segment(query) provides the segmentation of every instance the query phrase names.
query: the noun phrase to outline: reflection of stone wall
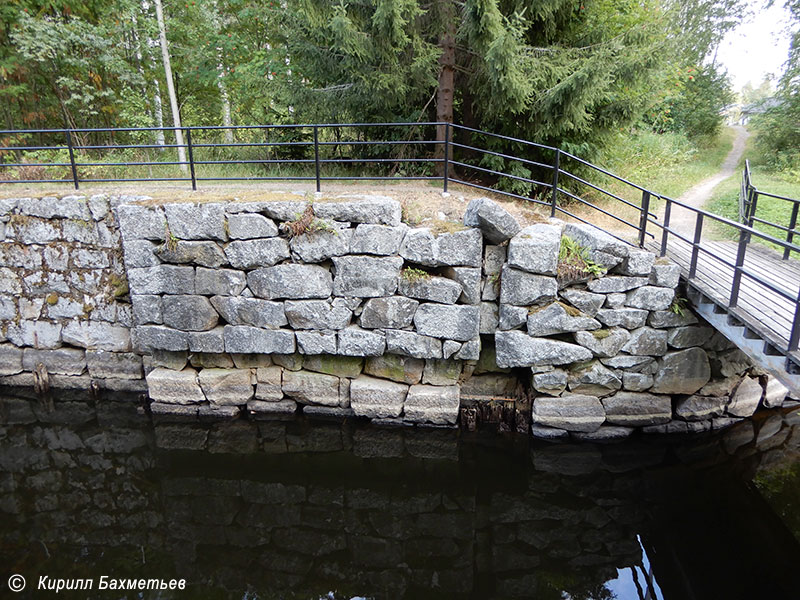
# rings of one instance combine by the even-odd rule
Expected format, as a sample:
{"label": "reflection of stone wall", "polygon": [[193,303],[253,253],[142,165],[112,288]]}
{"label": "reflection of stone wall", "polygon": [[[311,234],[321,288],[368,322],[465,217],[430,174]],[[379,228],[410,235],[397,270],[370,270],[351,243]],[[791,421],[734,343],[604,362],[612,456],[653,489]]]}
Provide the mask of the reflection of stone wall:
{"label": "reflection of stone wall", "polygon": [[[330,590],[381,598],[418,598],[431,589],[457,597],[482,589],[484,597],[527,597],[569,591],[574,598],[616,576],[616,569],[643,562],[637,534],[647,540],[661,485],[688,502],[688,494],[674,480],[675,466],[666,467],[662,484],[659,465],[680,461],[712,464],[734,454],[732,464],[763,463],[800,442],[778,412],[756,425],[744,421],[713,442],[696,445],[549,445],[531,448],[530,455],[505,447],[501,464],[497,452],[485,454],[450,431],[383,429],[317,422],[312,428],[300,421],[185,423],[159,420],[154,427],[129,404],[104,403],[93,406],[66,400],[47,408],[37,402],[3,397],[0,402],[0,533],[7,548],[12,540],[28,542],[41,555],[40,539],[63,561],[84,546],[90,550],[80,563],[95,560],[118,569],[127,548],[135,558],[134,573],[141,573],[139,558],[162,556],[167,568],[199,589],[241,590],[247,585],[263,596],[291,590],[299,597],[318,597]],[[664,556],[680,555],[685,549],[677,546]]]}
{"label": "reflection of stone wall", "polygon": [[[463,424],[502,413],[509,426],[542,437],[623,438],[637,428],[660,433],[705,431],[753,414],[760,404],[779,407],[786,390],[776,382],[745,377],[751,367],[742,354],[686,310],[682,315],[673,303],[680,269],[591,226],[551,220],[523,228],[498,204],[484,198],[469,202],[462,224],[450,222],[403,223],[400,203],[388,197],[348,195],[312,203],[298,194],[282,194],[276,199],[251,202],[166,203],[105,196],[4,200],[6,240],[0,243],[0,288],[5,344],[0,345],[0,375],[3,383],[80,388],[144,389],[143,374],[155,412],[225,416],[305,412],[310,415],[367,417],[377,422],[453,426],[461,414]],[[131,304],[119,302],[129,283]]]}

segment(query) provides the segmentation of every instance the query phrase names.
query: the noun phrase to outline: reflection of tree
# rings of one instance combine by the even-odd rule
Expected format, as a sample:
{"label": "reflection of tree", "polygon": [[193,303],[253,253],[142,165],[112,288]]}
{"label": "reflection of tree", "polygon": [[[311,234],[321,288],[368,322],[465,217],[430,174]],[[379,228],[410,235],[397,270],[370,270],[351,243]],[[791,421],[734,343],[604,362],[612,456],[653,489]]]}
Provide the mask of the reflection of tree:
{"label": "reflection of tree", "polygon": [[755,477],[754,482],[757,488],[794,536],[800,543],[800,460],[777,468],[763,471]]}

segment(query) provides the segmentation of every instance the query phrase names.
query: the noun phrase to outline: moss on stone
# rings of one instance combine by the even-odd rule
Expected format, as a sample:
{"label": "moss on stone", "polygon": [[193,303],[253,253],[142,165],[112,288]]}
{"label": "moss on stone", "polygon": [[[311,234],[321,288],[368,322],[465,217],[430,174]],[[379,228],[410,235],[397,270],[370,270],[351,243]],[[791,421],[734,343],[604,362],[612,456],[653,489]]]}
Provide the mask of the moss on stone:
{"label": "moss on stone", "polygon": [[357,377],[361,372],[363,368],[364,359],[360,357],[343,356],[323,354],[324,355],[310,355],[305,357],[303,365],[305,369],[321,373],[343,377]]}

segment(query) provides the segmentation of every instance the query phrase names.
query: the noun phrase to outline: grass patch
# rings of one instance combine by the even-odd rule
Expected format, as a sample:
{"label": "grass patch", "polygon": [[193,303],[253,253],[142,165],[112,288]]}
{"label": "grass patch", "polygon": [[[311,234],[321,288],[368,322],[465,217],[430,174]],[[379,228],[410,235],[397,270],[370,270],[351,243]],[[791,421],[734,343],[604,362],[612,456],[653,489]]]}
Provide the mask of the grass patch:
{"label": "grass patch", "polygon": [[588,249],[582,246],[568,236],[564,235],[561,238],[558,258],[557,273],[557,278],[561,284],[582,281],[594,277],[600,277],[605,273],[605,269],[590,259],[588,255]]}
{"label": "grass patch", "polygon": [[457,222],[438,219],[434,219],[428,226],[430,229],[432,234],[436,237],[443,234],[450,234],[469,229],[461,223]]}
{"label": "grass patch", "polygon": [[407,267],[401,270],[401,277],[406,281],[413,284],[422,281],[426,281],[431,278],[431,274],[423,270],[411,267]]}

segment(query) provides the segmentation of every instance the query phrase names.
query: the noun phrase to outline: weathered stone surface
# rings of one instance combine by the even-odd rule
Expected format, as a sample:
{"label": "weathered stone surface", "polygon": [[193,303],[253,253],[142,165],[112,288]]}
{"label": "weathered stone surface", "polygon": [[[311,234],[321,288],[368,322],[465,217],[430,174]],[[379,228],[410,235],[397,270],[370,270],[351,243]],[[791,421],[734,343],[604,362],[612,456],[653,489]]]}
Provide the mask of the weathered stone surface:
{"label": "weathered stone surface", "polygon": [[395,227],[371,224],[360,224],[355,229],[350,242],[350,253],[355,254],[390,255],[397,254],[404,237],[409,228],[405,223]]}
{"label": "weathered stone surface", "polygon": [[506,247],[487,245],[484,249],[483,270],[484,280],[481,299],[486,301],[497,300],[499,296],[501,271],[506,259]]}
{"label": "weathered stone surface", "polygon": [[481,232],[477,229],[467,229],[460,231],[439,234],[435,241],[435,254],[436,262],[441,265],[456,266],[481,267],[483,249]]}
{"label": "weathered stone surface", "polygon": [[705,352],[698,348],[690,348],[690,349],[668,353],[659,362],[659,369],[655,376],[655,380],[651,391],[655,393],[670,394],[694,394],[709,381],[711,374],[708,358]]}
{"label": "weathered stone surface", "polygon": [[465,226],[479,228],[486,239],[493,244],[500,244],[514,236],[520,229],[520,225],[512,215],[497,203],[487,198],[477,198],[471,200],[465,212],[463,222]]}
{"label": "weathered stone surface", "polygon": [[156,349],[179,351],[188,349],[188,333],[159,325],[143,325],[135,328],[134,333],[137,347],[143,350]]}
{"label": "weathered stone surface", "polygon": [[648,321],[649,326],[656,328],[668,328],[692,325],[698,322],[696,316],[686,308],[683,315],[668,310],[656,311],[651,312]]}
{"label": "weathered stone surface", "polygon": [[400,256],[410,262],[428,266],[438,266],[439,263],[436,257],[436,241],[430,229],[426,228],[418,228],[407,231],[399,250]]}
{"label": "weathered stone surface", "polygon": [[420,382],[422,377],[425,361],[417,358],[386,353],[380,356],[372,357],[367,358],[364,364],[364,373],[372,376],[407,384],[416,384]]}
{"label": "weathered stone surface", "polygon": [[654,379],[652,375],[648,373],[630,372],[622,372],[623,389],[630,391],[638,392],[647,390],[652,386]]}
{"label": "weathered stone surface", "polygon": [[253,387],[250,369],[231,369],[207,368],[201,370],[198,377],[201,390],[211,404],[227,406],[243,405],[253,398]]}
{"label": "weathered stone surface", "polygon": [[654,253],[642,249],[630,248],[627,256],[623,262],[617,267],[616,271],[623,275],[634,276],[649,276],[654,265],[656,257]]}
{"label": "weathered stone surface", "polygon": [[567,439],[571,436],[568,431],[561,429],[544,426],[536,424],[531,424],[531,434],[534,438],[550,440],[559,439]]}
{"label": "weathered stone surface", "polygon": [[588,432],[596,431],[605,422],[605,413],[603,407],[598,398],[588,395],[578,395],[570,394],[559,398],[551,397],[537,397],[533,403],[532,419],[535,424],[549,427],[553,427],[569,431]]}
{"label": "weathered stone surface", "polygon": [[669,422],[672,416],[671,400],[669,396],[659,396],[651,394],[636,392],[621,391],[612,396],[601,399],[605,410],[607,422],[611,424],[632,427],[636,427],[663,424]]}
{"label": "weathered stone surface", "polygon": [[149,240],[162,241],[166,239],[167,223],[163,209],[159,207],[149,207],[138,205],[121,205],[116,208],[116,212],[122,236],[125,240],[145,239]]}
{"label": "weathered stone surface", "polygon": [[537,275],[515,269],[506,264],[502,269],[500,299],[501,303],[522,306],[527,306],[539,302],[553,301],[557,296],[558,286],[556,279],[552,277]]}
{"label": "weathered stone surface", "polygon": [[333,281],[333,290],[335,295],[339,296],[360,297],[360,298],[390,296],[396,292],[403,260],[398,257],[346,256],[333,258],[336,274]]}
{"label": "weathered stone surface", "polygon": [[574,367],[568,372],[568,387],[572,393],[593,395],[600,397],[605,396],[619,390],[622,386],[621,380],[610,370],[597,361],[592,362]]}
{"label": "weathered stone surface", "polygon": [[146,369],[162,367],[176,371],[179,371],[185,367],[187,363],[188,355],[187,351],[174,351],[155,349],[152,352],[152,356],[148,365],[143,359],[143,366],[147,367]]}
{"label": "weathered stone surface", "polygon": [[162,301],[164,324],[170,327],[185,331],[206,331],[215,327],[219,321],[219,316],[209,300],[205,296],[193,295],[171,295],[163,297]]}
{"label": "weathered stone surface", "polygon": [[295,352],[295,339],[294,332],[283,330],[268,330],[242,325],[226,325],[224,331],[225,351],[229,353],[240,353],[245,354],[249,353],[264,354],[291,354]]}
{"label": "weathered stone surface", "polygon": [[482,302],[480,305],[480,325],[479,334],[494,334],[498,328],[499,324],[498,305],[491,302]]}
{"label": "weathered stone surface", "polygon": [[296,331],[295,334],[299,352],[306,355],[337,354],[337,336],[335,331],[331,330],[325,331]]}
{"label": "weathered stone surface", "polygon": [[148,240],[140,240],[125,240],[123,244],[124,258],[126,267],[131,268],[157,266],[160,262],[155,253],[157,245]]}
{"label": "weathered stone surface", "polygon": [[580,345],[590,350],[593,355],[602,358],[609,358],[617,355],[630,338],[631,334],[627,330],[619,328],[612,328],[597,330],[592,332],[584,331],[579,331],[574,334],[576,342]]}
{"label": "weathered stone surface", "polygon": [[283,377],[282,390],[285,395],[300,403],[307,404],[317,404],[325,406],[339,406],[339,391],[340,379],[335,376],[302,370],[297,372],[288,371],[284,372]]}
{"label": "weathered stone surface", "polygon": [[13,375],[19,373],[23,370],[22,361],[23,351],[10,344],[0,344],[0,376],[4,376]]}
{"label": "weathered stone surface", "polygon": [[238,240],[273,237],[278,236],[278,229],[274,222],[261,214],[249,213],[242,213],[227,216],[230,239]]}
{"label": "weathered stone surface", "polygon": [[585,361],[592,358],[592,352],[581,346],[554,340],[533,338],[520,331],[496,332],[495,336],[497,359],[497,365],[502,368],[539,366],[544,365],[558,365]]}
{"label": "weathered stone surface", "polygon": [[652,285],[674,289],[679,284],[681,268],[675,264],[662,264],[656,263],[653,266],[649,276],[649,283]]}
{"label": "weathered stone surface", "polygon": [[350,326],[338,332],[338,347],[337,351],[339,355],[350,356],[378,356],[383,354],[386,348],[386,337],[381,333],[363,329],[357,326]]}
{"label": "weathered stone surface", "polygon": [[80,347],[98,350],[125,352],[131,350],[131,337],[129,328],[106,322],[96,321],[80,321],[72,320],[62,329],[62,338],[64,342]]}
{"label": "weathered stone surface", "polygon": [[236,296],[213,296],[210,301],[213,306],[229,325],[251,325],[255,327],[270,329],[276,329],[287,324],[283,302],[276,302],[259,299]]}
{"label": "weathered stone surface", "polygon": [[244,272],[230,269],[212,269],[197,267],[195,275],[195,294],[227,296],[239,296],[246,286],[246,276]]}
{"label": "weathered stone surface", "polygon": [[304,299],[327,298],[333,293],[333,283],[330,271],[317,265],[283,264],[275,266],[257,269],[248,273],[247,278],[249,289],[257,296],[268,299]]}
{"label": "weathered stone surface", "polygon": [[191,352],[204,353],[213,353],[220,354],[224,352],[224,327],[220,326],[209,331],[199,332],[190,332],[188,335],[188,347]]}
{"label": "weathered stone surface", "polygon": [[170,404],[192,404],[204,402],[205,398],[198,382],[197,372],[191,368],[186,368],[181,371],[177,371],[161,368],[156,368],[147,375],[148,393],[151,399],[158,402]]}
{"label": "weathered stone surface", "polygon": [[292,329],[327,329],[336,330],[346,328],[350,323],[352,312],[344,299],[336,298],[331,301],[325,300],[310,300],[286,301],[284,307],[286,317]]}
{"label": "weathered stone surface", "polygon": [[773,408],[782,406],[786,397],[789,392],[788,388],[773,376],[768,375],[764,392],[763,403],[766,408]]}
{"label": "weathered stone surface", "polygon": [[714,333],[714,329],[709,327],[695,326],[685,326],[670,330],[668,334],[668,342],[671,347],[681,349],[696,346],[701,346],[709,340]]}
{"label": "weathered stone surface", "polygon": [[399,417],[402,413],[409,386],[363,375],[351,381],[350,394],[351,406],[356,415],[371,418]]}
{"label": "weathered stone surface", "polygon": [[597,311],[596,319],[604,325],[610,327],[615,327],[619,326],[628,329],[636,329],[645,326],[648,315],[648,311],[639,309],[629,308],[620,308],[618,309],[601,309]]}
{"label": "weathered stone surface", "polygon": [[555,396],[560,395],[566,388],[568,379],[566,371],[559,369],[543,373],[536,373],[532,374],[532,385],[535,390],[540,393]]}
{"label": "weathered stone surface", "polygon": [[442,341],[438,338],[423,335],[410,331],[405,331],[393,329],[386,329],[385,334],[386,338],[387,352],[417,358],[442,358]]}
{"label": "weathered stone surface", "polygon": [[395,227],[400,225],[402,212],[400,203],[388,197],[375,195],[357,194],[347,194],[339,196],[344,199],[352,199],[352,201],[323,202],[313,204],[316,217],[332,219],[338,221],[356,223],[381,224]]}
{"label": "weathered stone surface", "polygon": [[332,228],[328,230],[323,230],[302,234],[291,239],[290,246],[293,256],[297,259],[306,263],[316,263],[325,261],[332,257],[345,255],[349,252],[353,233],[351,229]]}
{"label": "weathered stone surface", "polygon": [[631,427],[627,427],[611,425],[603,425],[594,432],[572,432],[571,435],[574,439],[587,442],[603,442],[623,440],[629,437],[636,430]]}
{"label": "weathered stone surface", "polygon": [[663,330],[642,327],[631,332],[629,341],[622,347],[622,351],[634,355],[661,356],[667,353],[667,332]]}
{"label": "weathered stone surface", "polygon": [[601,278],[593,279],[587,283],[587,287],[591,292],[604,294],[625,292],[637,288],[648,285],[648,278],[644,277],[614,276],[606,276]]}
{"label": "weathered stone surface", "polygon": [[503,374],[493,373],[489,374],[474,375],[461,383],[461,394],[462,398],[486,399],[493,398],[512,398],[517,384],[516,376]]}
{"label": "weathered stone surface", "polygon": [[763,390],[758,380],[754,378],[745,377],[741,382],[734,392],[726,409],[729,414],[738,417],[750,417],[756,410],[763,394]]}
{"label": "weathered stone surface", "polygon": [[49,374],[76,375],[82,374],[86,369],[85,350],[65,348],[38,350],[40,349],[25,348],[22,355],[22,366],[23,370],[32,372],[36,370],[38,365],[43,364]]}
{"label": "weathered stone surface", "polygon": [[175,237],[185,240],[206,240],[210,239],[224,241],[228,239],[225,229],[225,218],[224,205],[220,203],[206,203],[200,204],[178,203],[164,205],[166,217],[170,232]]}
{"label": "weathered stone surface", "polygon": [[378,328],[388,328],[399,329],[410,326],[420,302],[409,298],[394,296],[395,297],[375,298],[368,300],[365,304],[360,317],[360,325],[365,328],[373,329]]}
{"label": "weathered stone surface", "polygon": [[458,301],[465,304],[479,304],[481,300],[481,270],[477,268],[467,267],[448,267],[442,272],[446,278],[451,279],[460,284],[462,291]]}
{"label": "weathered stone surface", "polygon": [[675,293],[673,289],[651,286],[644,286],[628,293],[626,302],[626,306],[652,311],[667,310],[672,303]]}
{"label": "weathered stone surface", "polygon": [[302,216],[308,205],[306,201],[299,199],[296,201],[271,201],[251,203],[234,204],[230,204],[226,207],[229,212],[255,212],[262,213],[272,219],[279,221],[292,221],[297,219]]}
{"label": "weathered stone surface", "polygon": [[23,320],[17,324],[12,322],[7,325],[6,336],[8,340],[17,346],[32,346],[38,348],[55,348],[61,345],[62,326],[59,324],[54,324],[42,321],[35,321]]}
{"label": "weathered stone surface", "polygon": [[752,365],[746,354],[737,348],[730,351],[722,352],[718,352],[714,361],[714,375],[726,378],[741,375],[750,369]]}
{"label": "weathered stone surface", "polygon": [[453,360],[426,359],[425,366],[423,374],[422,383],[438,386],[443,386],[456,384],[461,375],[463,364],[459,361]]}
{"label": "weathered stone surface", "polygon": [[411,298],[447,304],[455,304],[461,295],[462,291],[462,286],[457,282],[443,277],[433,276],[411,280],[402,272],[399,281],[399,293]]}
{"label": "weathered stone surface", "polygon": [[364,364],[364,357],[358,357],[339,356],[330,354],[321,354],[319,355],[305,356],[303,364],[304,369],[326,374],[352,378],[358,376],[362,371]]}
{"label": "weathered stone surface", "polygon": [[196,291],[194,286],[195,274],[194,267],[186,266],[160,265],[160,266],[141,268],[127,268],[127,275],[130,292],[136,294],[148,294],[152,295],[163,294],[192,294]]}
{"label": "weathered stone surface", "polygon": [[52,196],[47,196],[39,198],[19,198],[18,203],[19,210],[22,214],[36,217],[40,217],[48,219],[57,218],[61,218],[83,220],[89,220],[91,217],[87,200],[84,196],[70,195],[59,198]]}
{"label": "weathered stone surface", "polygon": [[142,357],[133,353],[129,353],[98,351],[90,350],[86,352],[86,362],[89,374],[92,378],[141,379],[143,376],[142,361]]}
{"label": "weathered stone surface", "polygon": [[[216,368],[231,369],[236,366],[229,354],[224,354],[224,341],[222,341],[223,353],[195,352],[188,354],[188,361],[191,366],[197,368]],[[218,338],[222,339],[221,331]]]}
{"label": "weathered stone surface", "polygon": [[617,259],[617,261],[610,261],[612,264],[605,263],[607,267],[613,266],[628,256],[631,247],[598,228],[591,225],[579,223],[577,224],[567,223],[562,233],[590,251],[590,258],[596,262],[600,262],[598,254],[606,255],[605,257]]}
{"label": "weathered stone surface", "polygon": [[283,399],[282,383],[283,369],[278,366],[271,366],[269,367],[259,367],[256,371],[256,382],[255,398],[259,400],[276,402]]}
{"label": "weathered stone surface", "polygon": [[298,404],[292,400],[268,401],[252,400],[247,403],[247,408],[250,413],[255,415],[264,414],[272,414],[291,415],[296,413],[298,408]]}
{"label": "weathered stone surface", "polygon": [[529,310],[527,318],[527,330],[530,336],[545,336],[569,332],[600,329],[600,323],[592,318],[581,314],[575,315],[570,313],[573,309],[568,312],[564,305],[558,302],[554,302],[544,307],[535,307]]}
{"label": "weathered stone surface", "polygon": [[447,305],[428,303],[419,305],[414,317],[414,322],[417,332],[422,335],[465,342],[479,335],[480,319],[480,310],[478,306],[455,305]]}
{"label": "weathered stone surface", "polygon": [[623,308],[627,299],[627,295],[624,293],[611,293],[606,295],[606,300],[604,306],[610,309],[618,309]]}
{"label": "weathered stone surface", "polygon": [[460,350],[453,356],[454,360],[475,361],[479,359],[481,351],[481,340],[479,336],[462,344]]}
{"label": "weathered stone surface", "polygon": [[591,317],[596,316],[607,297],[603,294],[598,294],[574,288],[568,288],[559,292],[560,296],[564,298],[567,302],[582,312]]}
{"label": "weathered stone surface", "polygon": [[178,241],[173,244],[166,243],[157,247],[155,251],[156,256],[163,262],[181,264],[193,263],[205,267],[216,268],[229,262],[226,255],[217,243],[209,241]]}
{"label": "weathered stone surface", "polygon": [[459,411],[460,397],[459,385],[442,386],[422,385],[412,385],[408,390],[404,405],[404,419],[416,423],[429,423],[443,425],[451,425],[456,423]]}
{"label": "weathered stone surface", "polygon": [[693,395],[677,401],[675,410],[675,414],[682,419],[689,421],[701,421],[720,416],[725,415],[725,408],[729,401],[729,397],[725,396],[707,396]]}
{"label": "weathered stone surface", "polygon": [[252,269],[260,267],[269,267],[283,260],[288,259],[291,255],[288,242],[282,238],[266,238],[260,239],[231,241],[225,248],[225,254],[232,267],[239,269]]}
{"label": "weathered stone surface", "polygon": [[541,224],[536,224],[524,228],[511,239],[508,246],[508,257],[507,261],[509,265],[518,269],[532,273],[552,276],[556,274],[561,237],[561,227],[555,225]]}
{"label": "weathered stone surface", "polygon": [[499,310],[499,317],[498,328],[501,330],[510,330],[519,328],[527,324],[528,310],[526,307],[519,307],[505,304],[501,304]]}

